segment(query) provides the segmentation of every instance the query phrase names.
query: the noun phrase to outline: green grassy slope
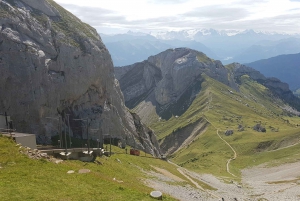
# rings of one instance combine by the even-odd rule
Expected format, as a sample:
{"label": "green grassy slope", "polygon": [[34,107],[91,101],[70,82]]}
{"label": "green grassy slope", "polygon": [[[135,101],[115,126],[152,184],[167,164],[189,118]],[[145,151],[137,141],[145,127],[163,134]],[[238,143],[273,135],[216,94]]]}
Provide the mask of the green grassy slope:
{"label": "green grassy slope", "polygon": [[[6,137],[0,137],[0,201],[12,200],[81,200],[154,200],[148,195],[153,189],[147,187],[143,184],[143,180],[148,177],[140,169],[156,171],[150,165],[163,168],[176,175],[184,179],[178,172],[174,166],[164,161],[150,157],[140,157],[124,154],[124,151],[115,147],[112,150],[118,153],[109,158],[96,158],[104,164],[98,165],[94,163],[86,163],[78,161],[64,161],[63,163],[57,164],[43,160],[33,160],[24,155],[19,152],[19,148],[13,141]],[[92,171],[87,174],[81,174],[77,173],[79,169],[89,169]],[[169,196],[165,196],[163,200],[175,200]],[[66,174],[70,170],[74,170],[75,174]],[[120,183],[113,180],[113,178],[124,182]],[[120,163],[116,160],[117,158],[122,162]]]}
{"label": "green grassy slope", "polygon": [[[186,112],[180,117],[173,117],[167,121],[158,121],[151,125],[162,142],[166,136],[177,130],[185,127],[201,118],[204,118],[211,123],[204,134],[199,135],[188,145],[171,156],[171,160],[182,166],[201,173],[210,173],[220,176],[233,177],[226,170],[226,166],[227,160],[233,156],[233,152],[229,146],[224,143],[217,135],[217,128],[222,138],[226,140],[237,151],[237,159],[230,162],[230,171],[239,177],[240,170],[246,167],[268,162],[280,163],[290,161],[300,160],[300,155],[296,152],[300,145],[296,145],[289,148],[271,152],[270,151],[293,145],[299,142],[300,136],[300,127],[296,127],[300,122],[300,118],[295,116],[289,115],[281,109],[283,102],[275,98],[267,88],[252,80],[247,76],[242,76],[240,80],[240,92],[235,91],[222,83],[216,81],[203,74],[205,80],[202,84],[201,91]],[[255,124],[260,124],[268,130],[264,133],[255,131],[252,129]],[[229,129],[235,130],[233,136],[225,136],[224,132]],[[244,131],[238,131],[238,125],[243,127]]]}

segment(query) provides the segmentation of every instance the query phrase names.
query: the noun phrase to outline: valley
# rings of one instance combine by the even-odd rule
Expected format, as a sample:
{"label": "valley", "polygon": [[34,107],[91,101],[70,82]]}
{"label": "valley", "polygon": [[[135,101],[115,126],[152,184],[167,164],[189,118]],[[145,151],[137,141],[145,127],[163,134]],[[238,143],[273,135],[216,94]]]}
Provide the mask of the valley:
{"label": "valley", "polygon": [[[52,0],[2,0],[0,6],[0,107],[0,200],[137,200],[155,200],[150,192],[161,191],[163,200],[204,201],[223,200],[248,201],[300,200],[300,147],[299,48],[299,34],[290,34],[249,30],[184,29],[177,31],[167,31],[142,33],[129,31],[125,34],[98,34],[99,30],[73,15],[83,8],[92,15],[111,16],[110,11],[86,6],[64,3],[60,4]],[[116,28],[128,19],[115,15],[113,20],[124,19]],[[21,135],[23,141],[18,141]]]}
{"label": "valley", "polygon": [[[186,113],[177,118],[173,117],[168,121],[164,121],[155,123],[150,127],[158,132],[158,138],[162,137],[160,141],[162,144],[166,133],[170,133],[174,130],[184,130],[189,126],[189,122],[196,121],[196,118],[204,118],[209,124],[205,133],[200,133],[182,149],[171,155],[172,160],[183,166],[197,171],[229,176],[226,171],[226,166],[227,160],[235,156],[231,149],[226,142],[228,142],[236,151],[238,156],[236,160],[231,161],[232,170],[235,175],[240,175],[239,169],[245,168],[248,166],[253,166],[274,160],[274,153],[265,151],[273,150],[299,142],[300,137],[299,133],[300,129],[296,124],[287,123],[283,116],[276,116],[276,108],[279,112],[279,107],[269,102],[268,105],[274,107],[269,110],[263,106],[258,101],[254,102],[237,94],[234,95],[227,91],[227,87],[219,83],[220,90],[216,93],[208,92],[209,96],[205,99],[208,100],[206,108],[197,111],[198,105],[204,97],[200,95],[194,101]],[[251,127],[260,122],[267,127],[267,133],[255,132]],[[229,129],[235,130],[233,136],[225,136],[224,132]],[[216,91],[215,83],[207,83],[208,89]],[[260,147],[260,142],[268,142],[265,147]],[[298,159],[295,151],[290,157],[293,162],[292,156],[296,155],[294,160]],[[243,131],[238,131],[239,124],[244,127]],[[291,119],[297,120],[299,118],[295,117]],[[222,136],[221,140],[218,134],[218,132]],[[287,154],[280,157],[284,159]],[[226,139],[225,143],[222,139]]]}
{"label": "valley", "polygon": [[[193,78],[189,80],[191,84],[185,84],[194,88],[193,93],[179,92],[180,96],[175,99],[170,99],[166,107],[160,107],[156,99],[157,91],[166,91],[172,89],[167,83],[160,89],[156,89],[161,86],[155,83],[154,88],[148,87],[149,91],[135,99],[134,91],[130,92],[130,98],[126,99],[126,94],[130,89],[130,84],[126,84],[126,88],[122,88],[123,77],[128,77],[132,71],[129,67],[122,75],[120,81],[121,89],[125,91],[125,99],[134,112],[140,115],[142,120],[156,133],[162,152],[168,156],[169,160],[191,171],[200,178],[205,177],[211,178],[213,182],[205,183],[217,189],[225,188],[232,194],[237,191],[226,187],[226,183],[235,182],[234,188],[244,187],[234,196],[243,200],[248,198],[274,200],[287,199],[290,194],[285,192],[284,186],[281,190],[281,181],[283,177],[280,173],[272,179],[280,184],[276,185],[280,189],[274,197],[268,193],[257,193],[275,187],[269,184],[270,180],[257,180],[248,185],[246,180],[253,176],[245,172],[262,164],[266,166],[263,171],[268,172],[270,167],[278,167],[282,171],[280,164],[290,164],[291,168],[299,163],[300,131],[298,114],[285,109],[288,99],[281,99],[262,79],[267,79],[253,69],[249,69],[237,64],[233,64],[225,66],[228,71],[228,82],[211,77],[203,73],[196,80],[202,80],[193,82]],[[192,51],[186,54],[182,54],[173,60],[183,60],[182,68],[173,64],[175,69],[171,71],[163,69],[164,58],[169,58],[170,56],[156,55],[163,60],[156,61],[156,58],[151,59],[161,65],[160,69],[167,75],[171,72],[172,82],[176,83],[176,69],[181,76],[189,76],[180,71],[191,63],[195,69],[197,64],[184,58],[193,59]],[[297,200],[297,183],[299,174],[295,172],[294,179],[288,184],[292,189],[293,199]],[[253,186],[256,181],[261,185],[257,188]],[[157,82],[165,82],[163,75]],[[208,73],[213,68],[207,63]],[[217,181],[225,183],[223,187],[219,186]],[[209,59],[198,59],[200,63]],[[146,65],[143,71],[148,72]],[[256,126],[263,129],[257,131]],[[228,131],[232,131],[229,135],[225,135]],[[131,99],[135,100],[135,104],[132,104]],[[144,72],[144,79],[148,79]],[[182,111],[180,107],[186,107]],[[171,115],[163,115],[170,112]],[[263,184],[269,187],[263,188]],[[220,195],[226,197],[226,193]],[[169,93],[174,95],[174,91]],[[256,189],[251,191],[252,187]]]}

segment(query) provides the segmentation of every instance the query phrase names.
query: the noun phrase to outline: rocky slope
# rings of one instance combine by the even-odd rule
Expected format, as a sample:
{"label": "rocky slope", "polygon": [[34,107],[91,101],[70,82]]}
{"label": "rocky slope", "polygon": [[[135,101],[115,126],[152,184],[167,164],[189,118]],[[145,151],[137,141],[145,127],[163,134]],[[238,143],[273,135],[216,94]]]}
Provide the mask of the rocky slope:
{"label": "rocky slope", "polygon": [[123,96],[119,88],[118,82],[114,77],[114,71],[111,56],[96,31],[91,27],[83,22],[51,0],[8,0],[0,2],[0,63],[1,67],[0,82],[0,111],[5,111],[12,117],[15,128],[21,132],[37,133],[40,142],[49,143],[50,136],[57,134],[57,121],[48,118],[66,117],[66,113],[70,115],[71,133],[74,137],[85,137],[86,126],[85,121],[74,121],[74,119],[89,119],[89,128],[99,130],[91,133],[93,139],[100,138],[100,135],[109,132],[112,136],[127,139],[127,143],[138,147],[158,156],[159,152],[155,137],[151,136],[151,131],[136,122],[136,116],[129,113],[123,103]]}
{"label": "rocky slope", "polygon": [[[296,115],[300,114],[294,108],[299,109],[300,99],[295,97],[289,89],[288,84],[282,82],[276,78],[267,78],[259,72],[249,67],[236,63],[225,66],[219,61],[212,60],[202,53],[197,51],[186,48],[168,49],[157,55],[149,57],[148,60],[123,67],[115,68],[115,74],[120,83],[121,90],[123,91],[126,105],[131,108],[139,115],[144,123],[154,128],[159,136],[162,151],[166,154],[173,154],[179,150],[193,142],[199,136],[204,133],[207,128],[208,123],[205,117],[199,118],[213,106],[208,105],[212,100],[211,91],[207,90],[207,80],[210,79],[212,84],[218,86],[221,84],[226,87],[219,88],[217,93],[231,97],[235,94],[244,94],[240,97],[255,97],[256,95],[250,94],[256,90],[249,90],[245,92],[245,87],[243,79],[248,76],[252,83],[251,88],[260,87],[267,89],[260,94],[257,94],[259,101],[252,99],[262,105],[267,104],[274,102],[280,107]],[[234,113],[237,108],[230,108],[230,105],[218,112],[223,113]],[[186,122],[181,126],[175,126],[169,122],[178,122]],[[190,108],[193,104],[198,106],[192,109]],[[246,107],[250,107],[248,103],[245,103]],[[197,98],[201,103],[194,101]],[[203,95],[203,99],[197,97]],[[235,101],[242,101],[240,98]]]}
{"label": "rocky slope", "polygon": [[144,100],[150,104],[151,103],[152,107],[145,109],[138,110],[138,114],[142,117],[147,116],[150,108],[155,108],[157,114],[164,118],[169,118],[173,115],[179,115],[185,111],[196,95],[200,91],[199,84],[201,81],[201,74],[204,73],[215,79],[236,89],[237,87],[233,80],[228,80],[227,70],[220,61],[216,61],[209,58],[203,53],[187,48],[176,48],[167,50],[157,55],[149,57],[147,60],[128,66],[117,68],[115,68],[115,74],[120,83],[121,89],[125,98],[126,105],[131,108],[137,106],[140,102]]}
{"label": "rocky slope", "polygon": [[[146,107],[148,111],[144,107],[140,107],[140,103],[144,101],[144,105],[152,105],[155,109],[157,114],[164,118],[169,118],[173,115],[179,115],[185,111],[195,96],[200,90],[198,83],[201,83],[201,74],[204,73],[210,77],[238,91],[239,78],[243,75],[248,75],[252,79],[267,87],[277,96],[292,106],[300,110],[299,105],[299,99],[295,97],[289,89],[288,84],[282,82],[276,78],[267,78],[258,71],[246,66],[236,63],[232,64],[225,68],[220,61],[216,61],[209,58],[204,54],[200,52],[186,48],[176,48],[167,50],[157,55],[149,57],[147,60],[129,66],[119,67],[115,68],[115,74],[120,83],[121,89],[125,98],[126,105],[131,108],[137,107],[137,113],[142,116],[148,116],[150,107]],[[146,118],[147,122],[152,120]]]}

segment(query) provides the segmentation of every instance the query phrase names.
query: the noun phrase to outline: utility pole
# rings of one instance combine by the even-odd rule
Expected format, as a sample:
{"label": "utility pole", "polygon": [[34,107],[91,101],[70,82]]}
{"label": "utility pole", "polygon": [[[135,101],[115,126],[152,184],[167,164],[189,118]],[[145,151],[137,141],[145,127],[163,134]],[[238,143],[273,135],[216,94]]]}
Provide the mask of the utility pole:
{"label": "utility pole", "polygon": [[111,136],[112,138],[111,134],[109,134],[110,140],[110,157],[112,152],[111,151]]}
{"label": "utility pole", "polygon": [[86,121],[87,125],[86,124],[87,129],[86,127],[87,131],[86,129],[87,133],[87,139],[88,143],[87,141],[88,149],[88,153],[90,153],[90,142],[88,130],[88,125],[89,127],[88,122],[88,118],[86,119],[74,119],[72,120],[79,121]]}
{"label": "utility pole", "polygon": [[[101,127],[101,132],[99,132],[100,146],[99,144],[100,148],[104,148],[103,145],[104,145],[103,136],[104,133],[103,132]],[[102,126],[102,125],[101,124],[101,126]],[[99,129],[100,129],[100,128],[99,127]]]}
{"label": "utility pole", "polygon": [[86,125],[87,129],[87,133],[88,143],[88,153],[90,153],[90,142],[88,130],[88,119],[86,119],[87,123],[87,127]]}
{"label": "utility pole", "polygon": [[65,144],[65,150],[66,156],[68,152],[67,143],[66,129],[65,119],[66,120],[64,115],[64,122],[63,120],[64,124],[64,130]]}
{"label": "utility pole", "polygon": [[59,126],[58,124],[59,130],[59,134],[60,144],[60,148],[62,148],[62,141],[63,143],[62,136],[62,119],[59,115],[58,122],[59,120]]}
{"label": "utility pole", "polygon": [[69,140],[70,145],[69,143],[70,147],[71,148],[72,143],[71,139],[70,130],[70,123],[69,118],[70,114],[65,114],[67,115],[68,126]]}
{"label": "utility pole", "polygon": [[7,112],[5,112],[6,127],[6,128],[8,132],[8,125]]}

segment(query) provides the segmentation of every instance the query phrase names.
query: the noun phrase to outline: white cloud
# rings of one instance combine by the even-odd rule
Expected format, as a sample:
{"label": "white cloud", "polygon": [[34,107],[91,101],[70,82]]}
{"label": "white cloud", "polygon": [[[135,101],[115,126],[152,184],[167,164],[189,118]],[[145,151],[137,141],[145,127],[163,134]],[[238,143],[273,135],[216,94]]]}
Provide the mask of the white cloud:
{"label": "white cloud", "polygon": [[85,1],[76,0],[57,0],[55,1],[73,13],[85,22],[90,24],[96,28],[100,32],[116,31],[135,30],[143,31],[160,30],[172,30],[205,28],[226,29],[241,29],[248,28],[257,29],[265,31],[294,32],[300,32],[300,26],[296,16],[300,15],[300,2],[295,0],[212,0],[208,1],[192,0],[111,0],[104,1],[94,0]]}

